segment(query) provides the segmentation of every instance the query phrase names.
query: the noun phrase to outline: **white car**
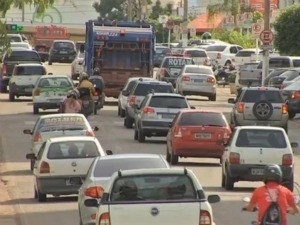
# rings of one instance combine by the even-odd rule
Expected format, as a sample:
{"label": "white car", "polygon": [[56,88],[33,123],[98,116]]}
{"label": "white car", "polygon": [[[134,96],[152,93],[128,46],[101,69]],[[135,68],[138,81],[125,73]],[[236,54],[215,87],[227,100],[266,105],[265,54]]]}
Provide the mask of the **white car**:
{"label": "white car", "polygon": [[239,126],[241,127],[236,127],[227,144],[225,144],[225,150],[222,159],[222,186],[227,190],[233,190],[235,182],[242,181],[262,181],[263,179],[265,165],[274,164],[280,165],[283,173],[283,185],[293,191],[294,179],[294,156],[292,147],[297,147],[298,143],[290,143],[288,136],[284,129],[279,127],[257,126]]}
{"label": "white car", "polygon": [[182,54],[193,59],[195,64],[200,65],[209,65],[211,64],[210,59],[207,54],[207,53],[204,49],[196,48],[184,48]]}
{"label": "white car", "polygon": [[69,91],[74,89],[74,85],[73,82],[68,75],[45,75],[40,77],[36,83],[32,93],[33,99],[33,114],[38,114],[40,109],[46,110],[47,109],[59,109],[60,107],[61,102],[66,98],[67,94]]}
{"label": "white car", "polygon": [[123,117],[121,118],[125,117],[125,108],[127,107],[128,101],[128,97],[131,91],[134,87],[137,81],[140,80],[147,80],[145,81],[151,80],[155,80],[154,78],[146,77],[130,77],[132,78],[128,78],[128,79],[119,95],[118,100],[118,116]]}
{"label": "white car", "polygon": [[236,54],[234,58],[235,60],[235,65],[238,66],[244,65],[244,64],[253,62],[255,60],[255,56],[259,54],[260,50],[259,49],[257,50],[254,48],[250,48],[252,49],[243,49],[239,50]]}
{"label": "white car", "polygon": [[50,138],[42,144],[37,156],[33,152],[26,155],[26,159],[35,159],[36,161],[33,172],[35,180],[34,181],[34,197],[41,202],[46,201],[48,193],[54,196],[77,194],[80,187],[84,180],[88,170],[92,163],[95,157],[103,156],[107,155],[102,148],[97,138],[93,137],[77,136],[71,137],[62,137]]}
{"label": "white car", "polygon": [[186,95],[198,95],[208,97],[210,101],[216,101],[216,81],[212,68],[207,66],[199,65],[184,65],[184,66],[179,75],[176,82],[176,89],[179,94]]}
{"label": "white car", "polygon": [[143,221],[147,224],[159,224],[163,225],[184,224],[210,224],[214,225],[214,218],[212,208],[210,204],[220,201],[219,195],[211,195],[206,198],[204,190],[195,175],[191,170],[184,168],[172,168],[170,169],[147,169],[127,170],[115,172],[111,177],[102,196],[100,205],[95,198],[87,200],[86,205],[93,207],[98,207],[96,218],[96,225],[101,225],[105,224],[118,225],[124,224],[137,225]]}
{"label": "white car", "polygon": [[11,42],[10,44],[11,48],[20,48],[31,49],[35,49],[27,42]]}
{"label": "white car", "polygon": [[[83,114],[75,114],[67,113],[63,114],[52,114],[40,116],[36,121],[34,126],[32,130],[28,129],[23,130],[23,134],[28,134],[32,136],[31,150],[36,156],[38,152],[42,143],[49,139],[53,137],[70,136],[88,136],[95,137],[94,131],[98,131],[98,127],[94,127],[92,128],[90,124]],[[31,160],[30,165],[32,171],[34,166],[35,160]]]}
{"label": "white car", "polygon": [[73,80],[77,80],[78,79],[80,74],[83,72],[84,72],[84,67],[83,62],[84,64],[84,59],[85,53],[83,52],[78,51],[78,52],[75,59],[73,61],[71,65],[71,77]]}
{"label": "white car", "polygon": [[101,197],[101,193],[103,193],[104,189],[113,173],[119,170],[137,169],[156,168],[169,168],[169,164],[165,160],[163,156],[154,154],[118,154],[114,155],[109,155],[101,157],[97,157],[92,164],[88,172],[83,184],[79,190],[78,197],[78,205],[80,221],[80,225],[86,225],[95,224],[95,219],[97,208],[84,206],[87,199],[95,199],[99,200]]}

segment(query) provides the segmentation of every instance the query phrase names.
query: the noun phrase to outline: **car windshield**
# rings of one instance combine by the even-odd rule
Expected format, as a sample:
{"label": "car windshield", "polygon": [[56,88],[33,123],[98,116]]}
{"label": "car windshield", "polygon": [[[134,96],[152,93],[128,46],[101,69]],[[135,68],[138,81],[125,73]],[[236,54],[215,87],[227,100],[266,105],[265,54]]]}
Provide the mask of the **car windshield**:
{"label": "car windshield", "polygon": [[187,113],[183,113],[180,118],[179,121],[178,125],[183,126],[209,126],[226,127],[227,125],[226,120],[223,114],[219,113],[203,112],[189,112]]}
{"label": "car windshield", "polygon": [[151,99],[150,104],[149,102],[149,107],[162,108],[187,108],[189,107],[187,102],[185,98],[183,97],[162,96],[153,96]]}
{"label": "car windshield", "polygon": [[44,132],[63,131],[70,130],[87,130],[87,127],[83,118],[79,116],[65,116],[63,117],[57,117],[47,118],[41,119],[39,123],[37,128],[37,132],[41,133]]}
{"label": "car windshield", "polygon": [[10,42],[22,42],[22,41],[21,37],[17,36],[8,36],[10,40]]}
{"label": "car windshield", "polygon": [[171,52],[172,51],[168,48],[162,48],[156,47],[155,50],[155,54],[166,54]]}
{"label": "car windshield", "polygon": [[191,65],[195,64],[193,60],[190,58],[183,58],[175,57],[173,58],[165,58],[163,65],[164,68],[181,68],[185,65]]}
{"label": "car windshield", "polygon": [[208,67],[209,68],[201,67],[191,67],[187,66],[185,69],[185,73],[191,73],[204,74],[211,75],[213,74],[212,69]]}
{"label": "car windshield", "polygon": [[170,85],[151,84],[146,83],[144,84],[140,83],[140,85],[139,83],[134,91],[134,95],[139,96],[145,96],[150,93],[174,93],[174,90],[172,86]]}
{"label": "car windshield", "polygon": [[57,49],[65,48],[72,49],[74,48],[74,45],[72,43],[68,42],[55,42],[54,44],[54,48]]}
{"label": "car windshield", "polygon": [[207,52],[210,51],[223,52],[225,50],[226,46],[224,45],[211,45],[209,46],[205,49]]}
{"label": "car windshield", "polygon": [[68,78],[62,77],[56,77],[54,78],[49,77],[45,78],[41,78],[38,83],[38,87],[42,88],[43,87],[62,87],[60,88],[72,87],[72,84]]}
{"label": "car windshield", "polygon": [[63,142],[60,142],[52,143],[49,147],[47,154],[47,158],[50,159],[60,159],[81,158],[92,158],[96,157],[100,155],[96,144],[92,141],[67,141]]}
{"label": "car windshield", "polygon": [[37,52],[33,51],[12,51],[11,54],[6,54],[5,59],[3,60],[8,61],[32,61],[41,62],[41,59]]}
{"label": "car windshield", "polygon": [[155,158],[151,158],[149,157],[145,158],[139,157],[135,157],[131,158],[125,158],[105,159],[101,159],[97,161],[93,174],[94,177],[111,177],[111,175],[115,172],[119,170],[141,169],[156,168],[165,168],[167,167],[163,160],[159,157]]}
{"label": "car windshield", "polygon": [[275,148],[273,149],[280,148],[286,148],[287,146],[286,140],[284,135],[282,131],[278,130],[274,130],[248,129],[244,129],[239,132],[236,142],[236,146],[239,147],[251,147],[255,148],[259,147],[266,148]]}
{"label": "car windshield", "polygon": [[28,49],[30,49],[30,47],[27,43],[17,42],[13,42],[15,43],[11,43],[11,47],[20,47]]}
{"label": "car windshield", "polygon": [[15,72],[14,75],[20,76],[37,75],[45,75],[46,73],[46,71],[44,67],[42,66],[19,66],[15,68]]}
{"label": "car windshield", "polygon": [[197,193],[191,180],[188,176],[182,175],[162,175],[156,174],[158,175],[150,175],[128,176],[118,178],[114,183],[112,188],[112,192],[109,199],[113,202],[116,201],[126,201],[149,200],[153,201],[168,200],[179,200],[197,199]]}
{"label": "car windshield", "polygon": [[247,90],[244,94],[241,101],[247,103],[255,103],[259,101],[267,101],[273,103],[283,103],[283,100],[280,92],[279,91],[271,90],[266,91],[262,90]]}

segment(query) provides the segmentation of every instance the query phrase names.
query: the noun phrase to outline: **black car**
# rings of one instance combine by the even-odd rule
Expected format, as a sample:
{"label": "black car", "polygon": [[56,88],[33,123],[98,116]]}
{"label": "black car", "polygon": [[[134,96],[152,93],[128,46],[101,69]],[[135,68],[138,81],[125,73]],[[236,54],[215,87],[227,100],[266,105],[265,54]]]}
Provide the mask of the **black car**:
{"label": "black car", "polygon": [[288,112],[290,120],[291,119],[295,117],[297,113],[300,113],[300,82],[295,82],[293,83],[282,90],[282,94],[285,100],[288,107]]}
{"label": "black car", "polygon": [[75,58],[77,53],[76,46],[74,42],[69,40],[55,40],[52,45],[50,49],[48,64],[48,65],[52,65],[53,62],[72,63]]}
{"label": "black car", "polygon": [[171,49],[165,46],[155,46],[154,62],[153,63],[155,67],[159,67],[165,56],[169,53],[171,53]]}

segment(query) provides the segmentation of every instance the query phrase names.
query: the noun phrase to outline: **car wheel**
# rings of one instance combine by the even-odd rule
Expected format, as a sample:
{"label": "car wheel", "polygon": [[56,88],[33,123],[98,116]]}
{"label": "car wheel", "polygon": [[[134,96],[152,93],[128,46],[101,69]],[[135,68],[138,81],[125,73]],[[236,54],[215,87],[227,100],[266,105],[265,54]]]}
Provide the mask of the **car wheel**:
{"label": "car wheel", "polygon": [[15,102],[15,95],[11,93],[9,93],[9,101],[13,102],[14,100]]}
{"label": "car wheel", "polygon": [[283,182],[282,185],[289,189],[292,193],[294,189],[294,177],[293,173],[290,179]]}
{"label": "car wheel", "polygon": [[125,118],[125,127],[129,129],[129,128],[133,128],[133,119],[132,119],[127,116]]}
{"label": "car wheel", "polygon": [[222,170],[222,178],[221,185],[223,189],[225,186],[225,176]]}
{"label": "car wheel", "polygon": [[31,159],[30,162],[30,167],[31,171],[33,171],[35,163],[35,160]]}
{"label": "car wheel", "polygon": [[7,87],[4,83],[4,86],[2,83],[1,87],[1,91],[0,89],[1,93],[7,93]]}
{"label": "car wheel", "polygon": [[209,97],[209,100],[212,101],[216,101],[216,94],[214,94],[214,95]]}
{"label": "car wheel", "polygon": [[125,116],[125,110],[121,108],[120,109],[120,117],[124,118]]}
{"label": "car wheel", "polygon": [[95,105],[94,110],[94,115],[97,115],[98,110],[97,109]]}
{"label": "car wheel", "polygon": [[288,135],[288,124],[286,124],[283,128],[286,132]]}
{"label": "car wheel", "polygon": [[52,62],[49,58],[48,65],[52,65]]}
{"label": "car wheel", "polygon": [[145,142],[145,135],[141,128],[138,128],[138,141],[141,143]]}
{"label": "car wheel", "polygon": [[233,190],[234,188],[234,183],[232,179],[228,173],[228,171],[225,176],[225,189],[228,190]]}
{"label": "car wheel", "polygon": [[33,114],[36,114],[34,115],[39,114],[39,108],[35,106],[33,106]]}
{"label": "car wheel", "polygon": [[293,112],[289,112],[288,115],[289,115],[289,119],[293,119],[296,115],[297,114]]}
{"label": "car wheel", "polygon": [[176,155],[172,152],[171,151],[170,162],[171,160],[171,165],[176,165],[178,162],[178,156]]}
{"label": "car wheel", "polygon": [[46,194],[41,193],[37,188],[37,197],[39,202],[44,202],[48,199],[47,198]]}
{"label": "car wheel", "polygon": [[272,116],[273,112],[273,107],[271,103],[267,101],[257,101],[253,106],[253,107],[252,111],[255,117],[259,120],[267,120]]}
{"label": "car wheel", "polygon": [[34,199],[37,199],[38,198],[38,194],[36,190],[36,188],[34,188]]}
{"label": "car wheel", "polygon": [[170,163],[171,161],[171,154],[169,152],[169,148],[167,144],[166,151],[166,161]]}
{"label": "car wheel", "polygon": [[138,140],[138,131],[135,127],[134,132],[134,140]]}
{"label": "car wheel", "polygon": [[120,110],[121,110],[119,105],[118,104],[118,109],[117,116],[120,116]]}

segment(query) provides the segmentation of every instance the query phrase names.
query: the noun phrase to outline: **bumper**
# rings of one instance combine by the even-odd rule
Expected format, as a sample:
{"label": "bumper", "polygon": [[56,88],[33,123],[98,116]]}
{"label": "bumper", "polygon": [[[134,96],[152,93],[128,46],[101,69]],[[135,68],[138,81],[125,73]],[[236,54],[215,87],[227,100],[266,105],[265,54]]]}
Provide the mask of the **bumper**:
{"label": "bumper", "polygon": [[[67,180],[71,177],[76,177],[74,176],[61,176],[53,177],[55,176],[51,177],[36,177],[36,184],[41,193],[47,194],[60,195],[65,195],[78,194],[78,191],[81,186],[81,184],[70,185],[66,185]],[[83,180],[85,176],[83,175],[79,175],[78,178],[79,176]]]}
{"label": "bumper", "polygon": [[167,134],[169,130],[169,126],[172,121],[173,120],[165,121],[152,121],[146,120],[148,121],[142,121],[141,124],[141,128],[145,135],[148,136],[167,136]]}
{"label": "bumper", "polygon": [[33,103],[34,107],[35,107],[43,109],[59,109],[60,107],[61,101],[57,102],[37,102]]}
{"label": "bumper", "polygon": [[289,100],[287,106],[288,104],[288,111],[294,113],[300,113],[300,101],[296,100],[296,101]]}
{"label": "bumper", "polygon": [[181,84],[180,87],[180,88],[183,92],[187,93],[189,92],[206,96],[212,96],[216,94],[216,89],[215,85],[211,86],[201,86]]}
{"label": "bumper", "polygon": [[[260,169],[263,171],[265,167],[265,165],[258,165],[244,164],[241,164],[237,165],[228,165],[228,172],[229,174],[234,180],[239,181],[262,181],[264,177],[264,175],[262,174],[257,175],[256,173],[251,170],[254,169]],[[290,179],[293,174],[293,166],[281,166],[282,171],[283,175],[283,180],[287,180]]]}
{"label": "bumper", "polygon": [[284,127],[287,125],[288,121],[288,114],[284,115],[281,120],[268,120],[264,121],[260,120],[249,120],[244,119],[244,118],[243,114],[241,114],[237,113],[236,115],[235,113],[235,121],[237,126],[247,126],[256,125],[267,126]]}
{"label": "bumper", "polygon": [[33,85],[19,85],[13,84],[15,85],[9,85],[9,89],[10,93],[18,96],[32,96],[32,92],[34,87]]}
{"label": "bumper", "polygon": [[85,198],[81,200],[80,205],[80,210],[79,208],[80,215],[82,222],[83,225],[94,225],[96,224],[96,220],[91,219],[91,215],[94,214],[96,214],[98,210],[97,209],[96,207],[87,207],[84,205],[84,201],[86,200]]}
{"label": "bumper", "polygon": [[218,142],[212,142],[200,143],[196,141],[184,141],[181,139],[179,139],[172,142],[172,150],[174,154],[182,157],[189,157],[210,158],[221,158],[223,154],[224,150],[223,142],[222,141]]}

